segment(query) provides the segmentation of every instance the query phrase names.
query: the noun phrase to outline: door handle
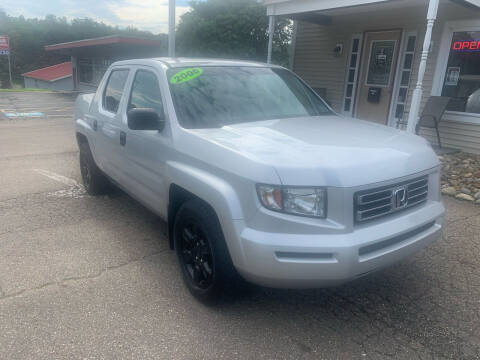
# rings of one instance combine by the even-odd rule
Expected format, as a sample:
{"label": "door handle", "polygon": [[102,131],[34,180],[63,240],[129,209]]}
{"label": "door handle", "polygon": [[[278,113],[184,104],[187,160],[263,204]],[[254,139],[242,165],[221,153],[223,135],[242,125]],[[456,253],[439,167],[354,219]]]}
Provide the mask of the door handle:
{"label": "door handle", "polygon": [[98,123],[97,120],[94,120],[93,123],[93,130],[96,131],[97,131],[98,127]]}
{"label": "door handle", "polygon": [[125,146],[126,144],[126,133],[124,131],[120,131],[120,144],[121,146]]}

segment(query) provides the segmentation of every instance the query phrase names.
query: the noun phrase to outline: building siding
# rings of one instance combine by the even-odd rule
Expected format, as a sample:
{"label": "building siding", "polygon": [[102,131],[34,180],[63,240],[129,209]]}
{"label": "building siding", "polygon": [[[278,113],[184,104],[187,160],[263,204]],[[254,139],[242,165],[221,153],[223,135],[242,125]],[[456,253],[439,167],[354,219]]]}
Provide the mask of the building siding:
{"label": "building siding", "polygon": [[[426,7],[408,7],[392,12],[383,11],[336,16],[332,16],[332,25],[320,25],[299,21],[297,25],[293,70],[313,88],[326,88],[326,99],[336,111],[341,112],[343,100],[347,61],[351,45],[352,34],[378,30],[401,29],[405,31],[418,31],[416,50],[405,109],[408,111],[413,91],[416,83],[418,70],[426,27]],[[451,3],[442,3],[439,9],[438,16],[433,29],[431,51],[429,55],[423,86],[422,109],[431,92],[442,34],[446,21],[474,18],[478,18],[478,13],[459,5]],[[461,149],[469,152],[480,153],[480,125],[459,123],[454,121],[444,120],[441,124],[441,136],[444,146]],[[341,57],[336,57],[332,51],[337,43],[343,43],[344,49]],[[426,130],[421,133],[429,140],[434,139],[430,131]]]}
{"label": "building siding", "polygon": [[73,90],[73,81],[71,76],[69,77],[52,82],[35,79],[27,77],[24,77],[24,84],[25,88],[32,88],[49,89],[57,91],[69,91]]}

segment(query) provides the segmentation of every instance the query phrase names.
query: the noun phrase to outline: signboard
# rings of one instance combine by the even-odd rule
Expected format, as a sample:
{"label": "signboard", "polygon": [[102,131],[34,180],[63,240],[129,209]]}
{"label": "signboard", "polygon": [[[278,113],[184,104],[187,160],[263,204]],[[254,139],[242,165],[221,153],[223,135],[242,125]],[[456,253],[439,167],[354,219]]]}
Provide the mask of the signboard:
{"label": "signboard", "polygon": [[445,85],[448,86],[457,86],[460,76],[460,71],[461,71],[460,67],[448,67],[445,81]]}
{"label": "signboard", "polygon": [[466,41],[454,41],[452,45],[452,50],[456,51],[471,52],[476,52],[480,51],[480,40],[468,40]]}
{"label": "signboard", "polygon": [[9,40],[8,36],[4,35],[0,35],[0,55],[9,55]]}

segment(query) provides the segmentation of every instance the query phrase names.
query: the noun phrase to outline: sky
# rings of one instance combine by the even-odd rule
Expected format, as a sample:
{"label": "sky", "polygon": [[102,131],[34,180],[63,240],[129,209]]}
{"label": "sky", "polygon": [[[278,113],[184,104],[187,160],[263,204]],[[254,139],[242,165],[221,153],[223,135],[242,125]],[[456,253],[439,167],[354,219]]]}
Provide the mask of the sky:
{"label": "sky", "polygon": [[[168,29],[168,0],[0,0],[0,9],[4,10],[8,15],[17,16],[22,15],[27,18],[42,18],[49,14],[51,14],[69,19],[86,17],[112,25],[116,25],[120,27],[132,26],[142,30],[146,30],[156,33],[167,33]],[[176,0],[176,13],[177,23],[180,16],[189,10],[188,4],[189,0]]]}

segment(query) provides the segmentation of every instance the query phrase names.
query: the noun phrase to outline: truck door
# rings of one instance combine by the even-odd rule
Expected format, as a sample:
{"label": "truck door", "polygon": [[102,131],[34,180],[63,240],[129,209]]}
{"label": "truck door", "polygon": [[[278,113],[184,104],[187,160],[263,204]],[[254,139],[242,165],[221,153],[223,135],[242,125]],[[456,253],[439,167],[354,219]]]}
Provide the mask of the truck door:
{"label": "truck door", "polygon": [[[166,162],[171,146],[170,128],[166,117],[167,115],[164,108],[164,100],[159,81],[159,75],[155,69],[147,67],[136,67],[128,96],[128,100],[124,115],[124,126],[126,134],[124,166],[124,173],[128,179],[128,190],[140,201],[162,216],[166,216],[167,202],[167,185],[165,179],[165,172]],[[128,129],[127,114],[131,108],[150,108],[155,110],[160,118],[165,119],[165,126],[162,131],[154,130],[134,130]]]}
{"label": "truck door", "polygon": [[96,122],[93,127],[96,132],[95,153],[97,159],[103,171],[117,182],[122,183],[121,174],[119,167],[120,148],[125,134],[122,130],[122,116],[120,112],[123,102],[125,102],[124,90],[126,85],[129,73],[129,69],[123,68],[113,68],[110,73],[98,100],[98,104],[94,115]]}

